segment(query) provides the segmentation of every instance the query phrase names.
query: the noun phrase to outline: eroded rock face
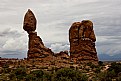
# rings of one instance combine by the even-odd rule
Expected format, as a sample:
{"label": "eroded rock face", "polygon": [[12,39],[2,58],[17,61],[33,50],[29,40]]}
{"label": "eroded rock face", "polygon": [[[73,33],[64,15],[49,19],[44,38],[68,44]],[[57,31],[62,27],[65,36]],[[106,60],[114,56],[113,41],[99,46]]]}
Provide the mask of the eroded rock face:
{"label": "eroded rock face", "polygon": [[[32,11],[31,10],[27,10],[29,11],[25,14],[24,21],[23,29],[26,31],[27,31],[29,37],[28,50],[28,57],[26,58],[31,59],[38,59],[45,62],[45,61],[48,62],[48,63],[53,61],[54,60],[57,65],[59,63],[57,62],[64,63],[69,63],[69,61],[73,61],[74,62],[78,64],[78,63],[86,61],[87,62],[98,62],[97,54],[95,46],[95,42],[96,40],[93,28],[93,23],[91,21],[87,20],[85,20],[81,22],[77,22],[73,23],[69,31],[70,50],[70,56],[68,55],[68,51],[62,51],[59,53],[55,53],[50,50],[52,49],[47,48],[42,41],[42,40],[38,35],[37,37],[37,32],[35,32],[36,28],[36,24],[37,22],[35,17]],[[71,57],[71,60],[70,59]]]}
{"label": "eroded rock face", "polygon": [[33,13],[29,8],[27,12],[25,15],[24,20],[23,29],[29,33],[29,32],[37,30],[36,29],[36,24],[37,22],[35,17]]}
{"label": "eroded rock face", "polygon": [[60,53],[56,53],[54,56],[61,59],[70,59],[70,55],[69,57],[68,52],[67,50],[65,51],[60,51]]}
{"label": "eroded rock face", "polygon": [[95,36],[93,28],[93,23],[91,21],[87,20],[83,20],[82,22],[77,22],[73,23],[69,31],[69,35],[70,47],[70,56],[73,61],[76,62],[91,61],[89,62],[94,61],[98,61],[97,54],[95,46],[96,37]]}
{"label": "eroded rock face", "polygon": [[35,32],[36,28],[36,22],[37,22],[35,17],[32,11],[29,9],[25,15],[24,19],[24,23],[23,28],[26,32],[27,30],[28,35],[29,33],[29,37],[28,52],[28,58],[46,58],[47,57],[52,59],[53,52],[51,51],[52,50],[44,46],[44,43],[43,43],[41,38],[38,36],[37,37],[37,32]]}

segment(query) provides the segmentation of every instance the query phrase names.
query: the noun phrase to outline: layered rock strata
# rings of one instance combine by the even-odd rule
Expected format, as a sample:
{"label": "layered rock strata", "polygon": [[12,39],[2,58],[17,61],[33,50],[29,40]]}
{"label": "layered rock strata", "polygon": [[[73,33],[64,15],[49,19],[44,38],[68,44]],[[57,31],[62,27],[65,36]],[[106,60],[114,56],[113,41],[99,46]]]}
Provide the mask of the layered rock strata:
{"label": "layered rock strata", "polygon": [[42,41],[42,40],[38,35],[37,37],[36,27],[37,21],[32,11],[29,9],[25,15],[24,20],[23,28],[26,32],[27,30],[28,36],[29,38],[27,59],[37,59],[42,61],[40,62],[46,61],[46,64],[47,62],[49,66],[49,63],[57,63],[55,64],[63,63],[67,64],[70,62],[68,61],[73,61],[75,63],[80,64],[82,62],[95,62],[97,63],[98,61],[97,54],[95,46],[96,37],[95,36],[93,28],[93,24],[92,22],[88,20],[84,20],[81,22],[77,22],[73,23],[70,29],[69,30],[69,34],[70,50],[70,56],[68,55],[68,51],[62,51],[59,53],[55,53],[50,50],[52,49],[47,48]]}
{"label": "layered rock strata", "polygon": [[93,28],[93,23],[91,21],[87,20],[83,20],[82,22],[77,22],[73,23],[70,29],[69,30],[69,34],[70,50],[70,54],[71,60],[77,63],[84,62],[89,62],[87,61],[91,62],[93,61],[98,62],[97,54],[95,46],[96,37],[95,36]]}
{"label": "layered rock strata", "polygon": [[41,38],[38,36],[37,37],[37,32],[35,32],[36,28],[36,24],[37,22],[35,17],[32,11],[29,9],[25,15],[24,19],[24,23],[23,28],[26,32],[27,30],[27,32],[29,35],[28,34],[29,38],[28,49],[28,55],[27,53],[28,57],[26,57],[30,59],[37,58],[43,58],[47,57],[47,60],[51,60],[54,53],[51,51],[52,50],[44,46],[44,43],[43,43]]}

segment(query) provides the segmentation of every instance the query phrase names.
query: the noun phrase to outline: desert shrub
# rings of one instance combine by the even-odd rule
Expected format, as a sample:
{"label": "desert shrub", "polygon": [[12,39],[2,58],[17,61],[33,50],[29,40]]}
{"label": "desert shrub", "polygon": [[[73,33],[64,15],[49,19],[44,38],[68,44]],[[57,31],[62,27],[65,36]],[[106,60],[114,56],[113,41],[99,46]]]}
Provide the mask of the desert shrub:
{"label": "desert shrub", "polygon": [[98,76],[99,81],[112,81],[112,79],[115,79],[114,75],[115,77],[115,73],[113,69],[112,71],[108,71],[102,72],[99,73]]}
{"label": "desert shrub", "polygon": [[90,62],[86,64],[88,65],[86,66],[90,66],[90,68],[93,68],[91,69],[96,68],[98,67],[91,62]]}
{"label": "desert shrub", "polygon": [[119,63],[114,62],[112,63],[111,64],[111,65],[108,70],[109,71],[115,70],[114,71],[117,76],[120,71],[121,73],[121,64]]}
{"label": "desert shrub", "polygon": [[53,78],[52,74],[48,73],[49,72],[44,72],[43,79],[43,81],[52,81],[52,76]]}
{"label": "desert shrub", "polygon": [[95,73],[100,73],[101,72],[101,68],[99,67],[95,69]]}
{"label": "desert shrub", "polygon": [[79,71],[72,69],[68,68],[64,68],[59,70],[55,73],[54,81],[87,81],[88,77],[87,76],[83,74]]}
{"label": "desert shrub", "polygon": [[27,76],[26,74],[25,81],[36,81],[38,79],[36,77],[31,74],[28,74]]}
{"label": "desert shrub", "polygon": [[99,61],[98,64],[99,66],[103,66],[103,62],[101,61]]}
{"label": "desert shrub", "polygon": [[13,72],[18,80],[23,79],[26,75],[26,69],[24,67],[20,67],[16,69],[13,71]]}
{"label": "desert shrub", "polygon": [[39,78],[43,77],[44,73],[42,70],[34,70],[36,71],[31,71],[33,72],[29,73],[38,78]]}

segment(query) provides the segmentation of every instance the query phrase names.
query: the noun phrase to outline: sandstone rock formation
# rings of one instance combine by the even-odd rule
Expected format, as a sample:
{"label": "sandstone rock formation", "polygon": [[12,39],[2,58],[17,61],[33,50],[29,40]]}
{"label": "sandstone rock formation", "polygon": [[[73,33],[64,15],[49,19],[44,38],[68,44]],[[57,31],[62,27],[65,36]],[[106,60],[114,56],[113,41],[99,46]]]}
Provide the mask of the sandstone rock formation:
{"label": "sandstone rock formation", "polygon": [[75,63],[80,64],[80,62],[95,62],[97,63],[98,61],[97,54],[95,46],[95,42],[96,40],[93,28],[93,24],[92,22],[88,20],[84,20],[81,22],[77,22],[73,23],[69,31],[70,50],[70,56],[68,55],[68,51],[62,51],[59,53],[55,53],[51,51],[52,50],[44,46],[44,43],[43,43],[41,38],[38,35],[37,37],[37,32],[35,32],[36,28],[36,25],[37,21],[32,11],[31,10],[27,10],[29,11],[25,14],[23,28],[29,35],[27,36],[29,36],[28,51],[28,55],[27,59],[35,59],[40,61],[44,63],[46,60],[47,65],[50,65],[52,62],[52,64],[56,63],[57,65],[66,63],[65,64],[69,63],[69,61],[73,61]]}
{"label": "sandstone rock formation", "polygon": [[36,24],[37,22],[35,17],[32,11],[29,9],[27,13],[25,14],[23,28],[26,32],[27,30],[27,32],[29,35],[29,42],[28,46],[29,44],[28,49],[28,57],[29,59],[38,58],[46,58],[47,60],[51,60],[54,53],[51,51],[52,50],[44,46],[44,43],[43,43],[41,38],[38,36],[37,37],[37,32],[35,32],[36,28]]}
{"label": "sandstone rock formation", "polygon": [[95,46],[96,37],[95,36],[93,28],[93,23],[91,21],[87,20],[83,20],[82,22],[77,22],[73,23],[70,29],[69,28],[69,33],[70,49],[70,54],[71,60],[77,63],[83,62],[87,61],[85,62],[91,62],[93,61],[98,62],[97,54]]}
{"label": "sandstone rock formation", "polygon": [[23,29],[29,33],[29,32],[37,30],[36,29],[36,24],[37,22],[35,17],[33,13],[29,8],[28,11],[25,15],[24,20],[24,22]]}
{"label": "sandstone rock formation", "polygon": [[69,54],[68,56],[68,51],[60,51],[60,52],[55,54],[54,56],[58,58],[56,59],[64,59],[69,60],[70,58]]}

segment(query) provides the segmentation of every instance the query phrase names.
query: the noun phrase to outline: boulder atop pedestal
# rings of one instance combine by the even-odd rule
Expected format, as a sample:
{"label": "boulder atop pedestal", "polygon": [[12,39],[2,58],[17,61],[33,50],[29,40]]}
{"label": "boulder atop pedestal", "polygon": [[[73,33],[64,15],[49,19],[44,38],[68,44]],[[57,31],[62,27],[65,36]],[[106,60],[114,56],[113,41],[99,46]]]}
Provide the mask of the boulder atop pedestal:
{"label": "boulder atop pedestal", "polygon": [[35,31],[36,29],[36,24],[37,22],[35,17],[33,13],[29,8],[27,12],[25,15],[24,20],[23,29],[29,33],[31,31]]}
{"label": "boulder atop pedestal", "polygon": [[48,59],[52,59],[53,52],[51,51],[52,50],[44,46],[44,43],[43,43],[41,38],[38,36],[37,37],[37,32],[35,32],[36,28],[36,23],[37,21],[33,13],[29,8],[27,12],[28,13],[26,13],[24,18],[23,29],[26,31],[28,31],[26,32],[30,35],[27,36],[29,36],[28,51],[28,57],[26,58],[30,59],[37,58],[44,59],[45,57],[48,61]]}

